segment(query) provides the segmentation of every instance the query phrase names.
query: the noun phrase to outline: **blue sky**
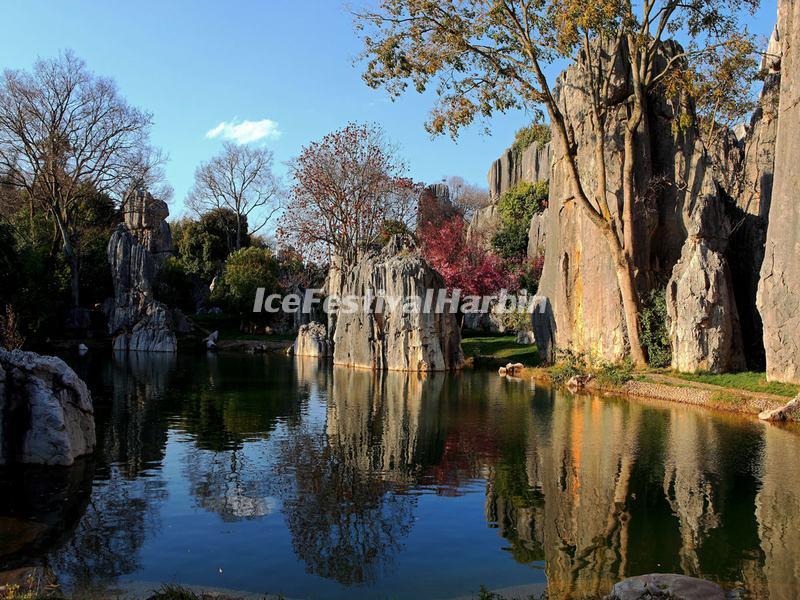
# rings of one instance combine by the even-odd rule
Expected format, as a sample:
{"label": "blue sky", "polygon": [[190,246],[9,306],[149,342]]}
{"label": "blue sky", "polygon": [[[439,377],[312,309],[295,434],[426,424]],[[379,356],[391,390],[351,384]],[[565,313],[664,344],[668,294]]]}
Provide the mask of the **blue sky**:
{"label": "blue sky", "polygon": [[[1,67],[29,68],[37,56],[48,57],[71,47],[95,72],[115,78],[123,95],[132,103],[154,113],[153,141],[170,155],[166,176],[176,191],[171,213],[180,215],[196,166],[219,150],[226,130],[211,140],[205,134],[222,123],[271,121],[259,124],[266,136],[260,140],[274,151],[279,174],[285,170],[282,163],[298,153],[301,146],[351,121],[375,121],[384,127],[390,139],[399,145],[413,178],[429,183],[448,175],[460,175],[472,182],[484,184],[489,165],[511,142],[516,129],[530,121],[522,112],[494,116],[491,122],[492,135],[486,136],[479,124],[464,131],[456,143],[445,137],[432,139],[422,128],[434,96],[409,93],[392,103],[384,91],[367,89],[354,62],[361,45],[353,30],[352,19],[341,0],[188,1],[172,0],[127,2],[75,0],[6,0],[3,4],[4,31],[0,39]],[[756,32],[767,35],[775,21],[775,1],[768,0],[753,21]],[[238,129],[239,134],[251,132],[251,126]]]}

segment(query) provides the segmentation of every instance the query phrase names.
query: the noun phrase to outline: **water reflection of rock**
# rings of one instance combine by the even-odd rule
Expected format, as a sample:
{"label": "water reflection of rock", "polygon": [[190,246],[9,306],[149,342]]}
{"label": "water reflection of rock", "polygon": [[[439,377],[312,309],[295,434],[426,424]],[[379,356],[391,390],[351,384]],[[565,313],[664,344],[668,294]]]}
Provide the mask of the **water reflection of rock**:
{"label": "water reflection of rock", "polygon": [[761,550],[765,556],[764,571],[765,584],[760,596],[775,599],[794,599],[800,597],[800,485],[800,466],[797,453],[798,431],[782,429],[769,425],[765,431],[762,463],[763,484],[756,498],[756,514]]}
{"label": "water reflection of rock", "polygon": [[163,459],[168,427],[161,404],[176,367],[176,356],[171,353],[114,353],[108,376],[111,391],[110,406],[101,406],[98,410],[110,410],[98,435],[98,444],[102,449],[105,464],[120,465],[126,477],[134,477],[150,466],[158,464]]}
{"label": "water reflection of rock", "polygon": [[329,380],[327,413],[324,430],[306,426],[293,431],[282,446],[279,471],[285,482],[283,489],[283,508],[295,551],[311,572],[347,585],[373,581],[402,546],[402,540],[411,529],[416,497],[403,492],[415,483],[417,475],[436,458],[439,406],[444,377],[412,373],[357,371],[335,367]]}
{"label": "water reflection of rock", "polygon": [[796,598],[800,592],[800,493],[797,486],[800,474],[793,450],[797,445],[797,433],[681,407],[660,410],[642,404],[537,394],[532,410],[510,405],[505,431],[487,482],[486,518],[510,544],[509,550],[519,562],[545,561],[549,598],[603,597],[617,579],[652,571],[679,572],[716,579],[730,587],[740,585],[759,598]]}
{"label": "water reflection of rock", "polygon": [[91,491],[94,461],[88,457],[79,459],[71,467],[55,469],[31,466],[20,466],[6,467],[0,470],[0,564],[4,570],[31,565],[32,557],[41,557],[52,548],[63,544],[71,537],[87,505]]}
{"label": "water reflection of rock", "polygon": [[109,395],[101,394],[95,410],[102,413],[102,426],[98,428],[98,452],[91,497],[69,539],[65,544],[51,548],[47,560],[62,581],[67,581],[78,596],[102,590],[122,575],[135,571],[139,566],[139,551],[148,535],[159,528],[158,504],[165,496],[165,484],[158,470],[163,459],[167,437],[167,422],[160,405],[176,368],[175,355],[159,353],[132,353],[125,355],[115,355],[102,372],[94,375],[94,382],[98,389],[108,389]]}
{"label": "water reflection of rock", "polygon": [[383,478],[396,484],[413,483],[423,466],[433,464],[441,449],[437,447],[439,406],[446,375],[390,372],[386,373],[334,367],[328,403],[326,431],[330,446],[340,448],[353,467],[365,472],[382,474]]}

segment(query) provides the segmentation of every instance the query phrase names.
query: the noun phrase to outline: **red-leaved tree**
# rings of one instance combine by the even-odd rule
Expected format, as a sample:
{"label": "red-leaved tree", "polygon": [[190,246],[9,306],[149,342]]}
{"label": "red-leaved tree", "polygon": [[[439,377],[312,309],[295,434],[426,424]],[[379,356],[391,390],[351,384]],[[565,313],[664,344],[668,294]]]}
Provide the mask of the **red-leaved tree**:
{"label": "red-leaved tree", "polygon": [[386,141],[382,129],[374,125],[351,123],[342,129],[331,133],[303,148],[299,156],[290,162],[290,174],[294,182],[278,231],[279,239],[303,254],[304,258],[316,260],[330,260],[334,255],[340,258],[344,267],[355,264],[361,251],[379,240],[384,222],[397,221],[408,224],[420,188],[405,176],[405,165],[392,145]]}
{"label": "red-leaved tree", "polygon": [[446,286],[451,289],[461,289],[462,296],[471,295],[483,296],[497,293],[500,289],[514,289],[516,282],[515,278],[507,269],[502,259],[485,251],[479,241],[473,238],[467,240],[465,220],[459,214],[442,223],[424,223],[418,233],[424,256],[437,271],[444,277]]}

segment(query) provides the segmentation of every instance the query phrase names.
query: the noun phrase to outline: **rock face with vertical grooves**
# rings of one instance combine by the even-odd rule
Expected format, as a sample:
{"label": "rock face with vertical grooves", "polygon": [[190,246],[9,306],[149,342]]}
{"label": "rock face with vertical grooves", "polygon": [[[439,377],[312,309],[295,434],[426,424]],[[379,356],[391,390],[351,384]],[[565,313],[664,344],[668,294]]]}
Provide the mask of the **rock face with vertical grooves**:
{"label": "rock face with vertical grooves", "polygon": [[552,146],[550,142],[540,147],[536,144],[530,146],[519,154],[511,148],[506,149],[502,156],[493,162],[487,176],[490,200],[489,205],[475,212],[471,221],[469,229],[470,235],[481,235],[488,237],[496,230],[499,224],[499,215],[497,209],[497,203],[501,196],[520,182],[528,182],[547,181],[550,176],[552,157]]}
{"label": "rock face with vertical grooves", "polygon": [[141,245],[157,260],[162,260],[172,254],[173,246],[171,231],[166,219],[169,215],[168,205],[162,200],[155,198],[148,192],[144,190],[138,190],[125,204],[123,208],[124,224],[135,236]]}
{"label": "rock face with vertical grooves", "polygon": [[[675,99],[653,94],[648,98],[647,135],[639,135],[635,178],[640,191],[634,211],[633,234],[636,245],[634,254],[639,292],[643,297],[654,289],[662,289],[669,279],[674,299],[689,300],[684,304],[674,304],[673,349],[677,363],[692,371],[706,363],[711,348],[715,369],[741,363],[741,343],[737,312],[730,292],[730,274],[724,253],[730,228],[706,153],[694,128],[673,128],[680,111],[691,110]],[[606,241],[575,200],[567,172],[564,141],[554,134],[549,207],[547,211],[545,262],[538,295],[546,297],[553,315],[543,316],[555,346],[580,352],[605,361],[617,361],[628,355],[629,345],[617,276]],[[560,75],[557,98],[573,129],[583,187],[593,193],[598,171],[594,156],[593,127],[583,116],[590,111],[582,89],[586,87],[586,73],[580,61]],[[617,212],[622,205],[622,170],[625,105],[620,101],[629,95],[628,67],[620,62],[613,69],[610,90],[612,107],[606,134],[607,193],[611,212]],[[708,278],[720,291],[709,305],[696,296],[707,292],[698,288],[697,282]],[[662,63],[680,48],[669,41],[661,47]],[[553,355],[552,348],[541,348],[545,355]]]}
{"label": "rock face with vertical grooves", "polygon": [[781,50],[781,73],[773,184],[765,249],[757,300],[763,323],[767,379],[800,383],[800,292],[800,169],[796,168],[800,152],[800,38],[800,0],[779,0],[778,28]]}
{"label": "rock face with vertical grooves", "polygon": [[169,225],[163,220],[168,214],[166,204],[146,193],[140,193],[133,200],[136,210],[126,208],[125,224],[120,224],[110,238],[107,249],[108,260],[111,267],[115,295],[109,311],[109,333],[114,336],[113,346],[115,350],[175,352],[177,347],[172,311],[153,297],[153,281],[162,259],[171,254],[172,246]]}
{"label": "rock face with vertical grooves", "polygon": [[50,465],[71,465],[76,458],[92,452],[96,443],[92,399],[86,384],[59,358],[18,350],[10,351],[0,348],[0,464],[23,463]]}
{"label": "rock face with vertical grooves", "polygon": [[297,356],[320,357],[329,357],[332,353],[332,343],[328,336],[327,329],[324,324],[315,321],[300,326],[297,337],[292,348],[292,354]]}
{"label": "rock face with vertical grooves", "polygon": [[732,226],[729,244],[726,254],[732,273],[733,290],[741,324],[744,354],[749,370],[765,370],[765,357],[762,320],[756,302],[761,269],[763,262],[774,176],[775,146],[778,123],[778,104],[780,88],[781,48],[778,29],[774,28],[760,67],[765,76],[759,101],[748,126],[741,125],[727,135],[729,151],[714,149],[717,176],[733,202],[727,203]]}
{"label": "rock face with vertical grooves", "polygon": [[339,310],[333,320],[334,364],[382,370],[419,371],[439,371],[460,369],[463,363],[460,330],[455,314],[448,312],[439,314],[434,310],[427,312],[418,310],[404,311],[402,302],[409,298],[425,298],[427,293],[436,294],[445,288],[443,278],[423,259],[410,236],[394,235],[384,248],[368,250],[358,263],[347,272],[343,271],[329,277],[329,289],[342,297],[374,297],[382,292],[388,299],[400,299],[401,304],[375,301],[364,311],[363,300],[356,310],[351,312]]}

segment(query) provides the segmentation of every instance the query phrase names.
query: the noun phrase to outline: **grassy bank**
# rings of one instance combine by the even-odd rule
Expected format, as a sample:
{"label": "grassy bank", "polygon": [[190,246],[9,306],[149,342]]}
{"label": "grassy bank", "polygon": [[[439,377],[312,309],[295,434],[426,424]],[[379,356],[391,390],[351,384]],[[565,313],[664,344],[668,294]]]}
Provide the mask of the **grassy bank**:
{"label": "grassy bank", "polygon": [[536,345],[517,345],[515,335],[471,334],[467,331],[461,340],[465,357],[477,366],[498,367],[514,361],[531,368],[525,376],[562,386],[575,375],[592,375],[588,388],[605,393],[665,400],[727,411],[757,415],[763,410],[777,408],[800,393],[800,386],[768,381],[764,372],[746,372],[719,374],[705,373],[681,373],[663,369],[635,370],[629,360],[615,364],[590,362],[585,355],[566,352],[561,354],[558,364],[540,367]]}
{"label": "grassy bank", "polygon": [[670,371],[660,371],[660,373],[687,381],[714,385],[729,388],[733,390],[743,390],[756,393],[770,394],[793,398],[800,392],[800,386],[791,384],[776,382],[768,382],[764,372],[745,372],[720,374],[704,373],[681,373]]}
{"label": "grassy bank", "polygon": [[473,335],[466,333],[462,340],[462,348],[465,358],[472,358],[476,364],[495,366],[501,366],[510,362],[515,363],[519,362],[527,366],[535,366],[539,364],[537,350],[535,345],[524,345],[516,343],[516,335],[498,335],[494,336],[480,335]]}

